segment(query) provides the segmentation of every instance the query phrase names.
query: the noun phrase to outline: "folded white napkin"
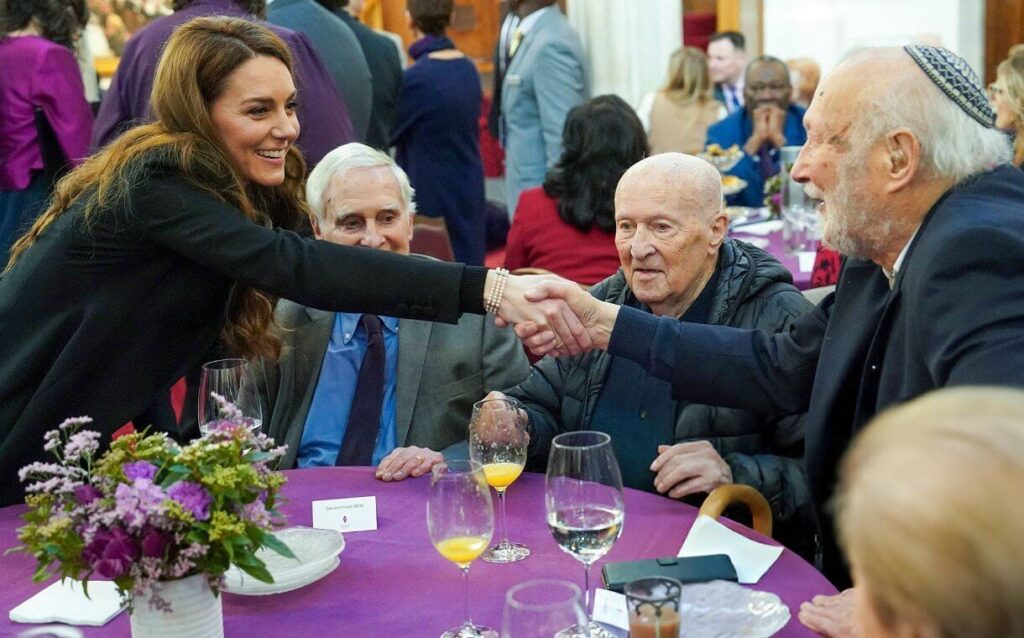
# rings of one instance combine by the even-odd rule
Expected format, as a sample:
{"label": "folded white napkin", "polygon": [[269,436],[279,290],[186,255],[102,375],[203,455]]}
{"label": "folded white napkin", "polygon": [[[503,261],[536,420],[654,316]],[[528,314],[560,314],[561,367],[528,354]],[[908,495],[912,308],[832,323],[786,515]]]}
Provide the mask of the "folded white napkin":
{"label": "folded white napkin", "polygon": [[782,230],[783,226],[783,221],[779,219],[775,219],[756,223],[743,225],[733,229],[733,234],[738,235],[747,234],[764,236]]}
{"label": "folded white napkin", "polygon": [[731,530],[712,518],[702,515],[696,520],[677,555],[683,557],[719,554],[725,554],[729,556],[736,570],[740,583],[749,584],[757,583],[760,579],[777,560],[783,551],[782,547],[768,545],[751,540]]}
{"label": "folded white napkin", "polygon": [[80,582],[70,579],[57,581],[11,610],[9,614],[9,620],[20,623],[41,623],[60,622],[75,625],[103,626],[123,610],[119,595],[113,581],[90,581],[88,585],[89,598],[85,596]]}

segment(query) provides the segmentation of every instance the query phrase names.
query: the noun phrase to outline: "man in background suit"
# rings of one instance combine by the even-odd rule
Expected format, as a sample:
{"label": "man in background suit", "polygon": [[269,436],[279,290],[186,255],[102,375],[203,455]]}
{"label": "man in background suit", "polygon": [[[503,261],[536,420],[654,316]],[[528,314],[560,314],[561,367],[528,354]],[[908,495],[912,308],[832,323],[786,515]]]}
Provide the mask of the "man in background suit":
{"label": "man in background suit", "polygon": [[[131,127],[148,121],[153,78],[163,47],[173,31],[182,24],[196,17],[221,15],[254,19],[265,17],[265,0],[175,0],[175,13],[156,19],[139,30],[128,40],[109,89],[103,99],[93,127],[92,144],[94,148],[102,147]],[[346,102],[342,100],[321,58],[307,37],[301,33],[259,20],[287,43],[293,56],[296,88],[300,98],[297,114],[302,133],[296,142],[309,166],[313,166],[330,150],[355,139]]]}
{"label": "man in background suit", "polygon": [[[302,33],[308,37],[313,46],[323,59],[339,93],[348,106],[356,140],[365,141],[369,126],[373,94],[373,78],[359,42],[352,30],[341,19],[319,5],[313,0],[271,0],[267,7],[267,18],[270,22]],[[316,135],[316,128],[306,131],[307,135]],[[300,94],[300,100],[306,99]]]}
{"label": "man in background suit", "polygon": [[744,70],[746,66],[745,38],[742,33],[734,31],[726,31],[713,34],[710,38],[707,50],[709,75],[714,85],[714,98],[725,105],[728,113],[732,113],[744,107]]}
{"label": "man in background suit", "polygon": [[362,1],[352,2],[348,0],[316,0],[325,8],[341,19],[352,31],[357,39],[364,55],[373,80],[371,113],[365,143],[375,149],[385,149],[396,113],[398,96],[402,79],[402,65],[399,51],[388,37],[377,32],[360,22],[358,12],[362,5]]}
{"label": "man in background suit", "polygon": [[[257,366],[256,382],[270,436],[290,447],[281,464],[284,468],[342,464],[379,466],[378,477],[386,481],[421,475],[443,459],[441,451],[464,442],[473,402],[482,399],[486,390],[511,387],[530,374],[523,348],[510,328],[498,329],[488,317],[465,314],[455,326],[364,315],[326,312],[283,300],[278,303],[276,317],[284,347],[278,362],[262,361]],[[313,213],[310,220],[318,238],[337,243],[408,254],[415,210],[412,191],[405,173],[389,156],[361,144],[349,144],[330,152],[310,175],[306,193]],[[367,372],[375,372],[378,396],[371,412],[365,413],[362,399],[371,394]],[[374,329],[383,341],[376,370],[370,370]],[[353,459],[352,448],[363,447],[364,457]],[[360,424],[353,421],[358,414],[373,415]],[[324,273],[324,277],[345,277],[348,273]]]}
{"label": "man in background suit", "polygon": [[552,0],[512,0],[511,11],[520,19],[509,44],[509,63],[502,82],[501,105],[503,128],[502,142],[506,152],[506,202],[509,215],[513,215],[521,191],[541,185],[548,169],[561,155],[563,126],[568,111],[583,102],[589,96],[582,45],[578,35]]}

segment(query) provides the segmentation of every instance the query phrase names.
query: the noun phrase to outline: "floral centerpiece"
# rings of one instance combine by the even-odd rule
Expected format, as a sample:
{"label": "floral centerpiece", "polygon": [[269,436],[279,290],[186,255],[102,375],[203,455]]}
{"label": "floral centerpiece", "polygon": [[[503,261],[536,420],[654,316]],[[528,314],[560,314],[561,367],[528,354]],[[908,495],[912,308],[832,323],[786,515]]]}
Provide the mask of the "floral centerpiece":
{"label": "floral centerpiece", "polygon": [[255,553],[264,546],[291,558],[293,552],[273,535],[272,530],[283,523],[283,517],[276,509],[280,489],[287,478],[270,468],[285,451],[264,434],[253,434],[243,425],[222,419],[206,437],[181,446],[163,434],[134,433],[116,439],[105,453],[99,454],[99,433],[80,428],[92,421],[89,417],[71,418],[45,435],[45,449],[55,454],[56,462],[36,462],[21,468],[20,477],[26,485],[26,525],[19,529],[20,550],[31,554],[38,560],[34,580],[43,580],[54,574],[83,581],[98,577],[112,580],[133,612],[133,632],[140,600],[146,600],[151,610],[172,613],[174,602],[161,594],[169,583],[194,576],[215,596],[219,593],[225,571],[232,564],[262,582],[272,582],[272,577]]}

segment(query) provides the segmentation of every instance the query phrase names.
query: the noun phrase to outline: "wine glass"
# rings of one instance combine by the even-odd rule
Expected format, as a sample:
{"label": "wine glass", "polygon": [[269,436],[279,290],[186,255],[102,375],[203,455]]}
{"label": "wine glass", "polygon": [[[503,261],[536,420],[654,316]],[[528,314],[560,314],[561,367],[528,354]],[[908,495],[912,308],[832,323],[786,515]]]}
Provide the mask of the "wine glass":
{"label": "wine glass", "polygon": [[484,561],[496,563],[509,563],[521,560],[530,555],[530,549],[523,544],[513,543],[507,538],[505,491],[521,474],[526,462],[528,438],[526,431],[526,415],[519,402],[512,398],[505,397],[480,400],[474,404],[469,430],[469,457],[481,464],[487,483],[497,491],[500,505],[500,542],[486,550],[481,557]]}
{"label": "wine glass", "polygon": [[427,522],[430,538],[438,552],[461,569],[465,586],[464,599],[464,616],[467,620],[460,626],[446,631],[440,638],[497,638],[497,633],[491,628],[474,625],[469,615],[469,566],[486,548],[493,534],[494,518],[490,493],[480,463],[470,460],[453,460],[433,466],[431,484],[427,504]]}
{"label": "wine glass", "polygon": [[[249,363],[243,359],[223,359],[203,364],[200,381],[198,407],[198,420],[201,433],[205,436],[219,423],[234,423],[243,425],[253,432],[258,432],[262,425],[262,412],[249,369]],[[234,405],[234,410],[227,403]]]}
{"label": "wine glass", "polygon": [[581,604],[581,592],[575,584],[566,581],[549,579],[537,579],[515,585],[507,592],[504,610],[501,638],[564,638],[571,635],[574,628],[586,625],[587,615]]}
{"label": "wine glass", "polygon": [[[552,441],[545,483],[545,497],[548,526],[561,549],[584,563],[585,607],[589,615],[590,602],[589,589],[590,566],[598,559],[606,555],[621,533],[624,519],[624,506],[621,475],[608,434],[594,431],[578,431],[557,435]],[[589,620],[590,637],[595,638],[613,638],[611,633]],[[578,627],[572,638],[587,636],[583,627]]]}

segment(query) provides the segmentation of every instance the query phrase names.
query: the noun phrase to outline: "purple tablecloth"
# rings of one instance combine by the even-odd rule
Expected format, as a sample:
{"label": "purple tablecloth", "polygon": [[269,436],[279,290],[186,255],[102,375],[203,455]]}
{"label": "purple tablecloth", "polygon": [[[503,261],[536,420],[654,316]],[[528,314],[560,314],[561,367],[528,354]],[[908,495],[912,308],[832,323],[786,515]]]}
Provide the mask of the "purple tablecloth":
{"label": "purple tablecloth", "polygon": [[[783,266],[789,270],[793,277],[794,284],[800,291],[810,288],[811,270],[801,271],[798,254],[787,251],[783,238],[783,234],[781,230],[764,235],[755,235],[743,232],[743,225],[730,230],[730,236],[741,241],[746,241],[763,248],[781,262]],[[816,246],[809,252],[816,252]],[[763,245],[766,240],[768,245]]]}
{"label": "purple tablecloth", "polygon": [[[225,635],[255,638],[304,635],[304,631],[349,638],[388,636],[433,637],[462,621],[462,590],[459,571],[435,551],[426,532],[425,513],[428,477],[393,483],[376,482],[370,468],[326,468],[287,472],[290,481],[283,491],[291,501],[284,508],[293,525],[311,525],[311,500],[375,495],[377,499],[378,531],[348,533],[340,567],[324,579],[296,591],[261,598],[224,594]],[[470,571],[473,619],[499,629],[505,593],[514,584],[542,576],[569,579],[582,585],[582,565],[564,553],[554,543],[544,521],[544,476],[526,473],[508,490],[508,522],[513,540],[526,543],[534,554],[522,562],[499,566],[476,560]],[[626,489],[624,532],[606,559],[619,561],[674,555],[696,516],[695,508],[663,497]],[[787,549],[755,588],[777,593],[794,614],[778,637],[815,636],[794,617],[800,603],[819,593],[835,593],[835,589],[807,563]],[[0,605],[7,611],[44,587],[31,581],[33,560],[19,553],[0,557]],[[14,547],[23,506],[0,509],[0,548]],[[85,636],[130,636],[127,615],[121,614],[104,628],[84,628]],[[0,635],[13,635],[27,626],[9,622],[6,612],[0,621]],[[730,522],[730,526],[753,538],[764,540],[756,534]],[[601,561],[592,570],[598,581]]]}

